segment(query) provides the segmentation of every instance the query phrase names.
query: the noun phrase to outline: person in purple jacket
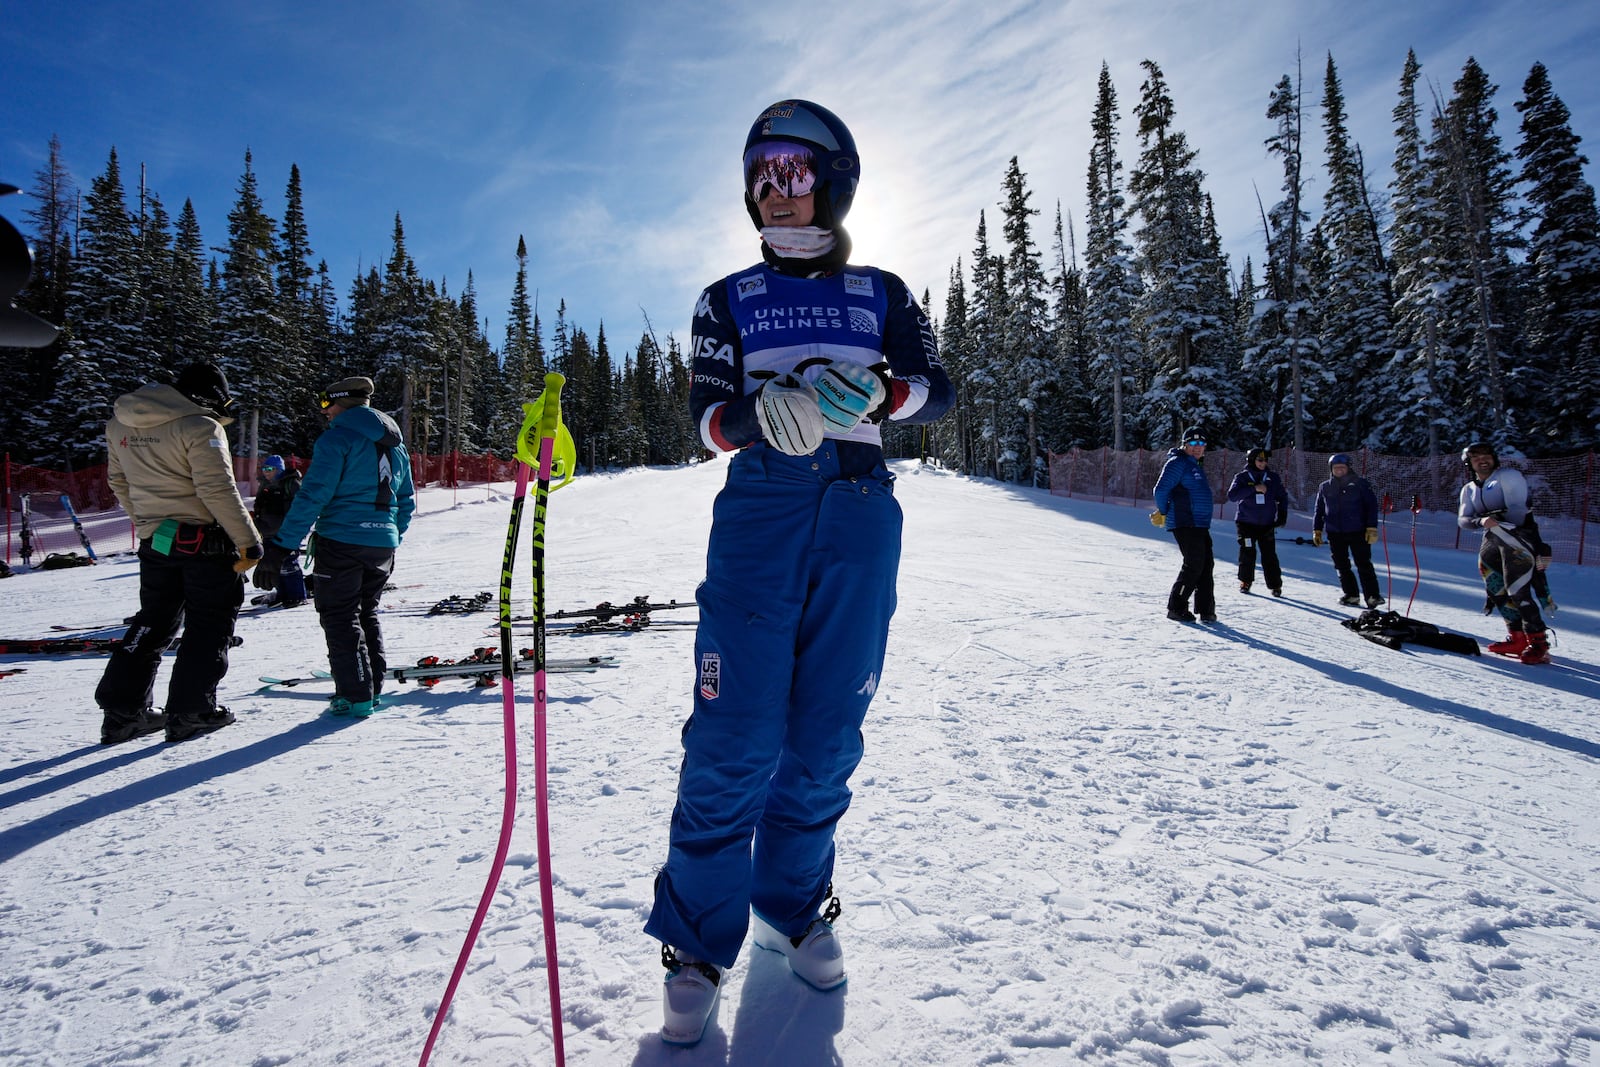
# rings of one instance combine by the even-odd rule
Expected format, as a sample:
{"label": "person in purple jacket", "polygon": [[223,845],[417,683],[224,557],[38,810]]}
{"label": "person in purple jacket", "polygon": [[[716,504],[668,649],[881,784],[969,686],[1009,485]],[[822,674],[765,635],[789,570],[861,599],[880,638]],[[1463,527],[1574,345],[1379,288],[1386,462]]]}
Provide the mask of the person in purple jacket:
{"label": "person in purple jacket", "polygon": [[1256,557],[1259,550],[1263,577],[1273,597],[1282,597],[1281,569],[1276,549],[1276,530],[1286,524],[1288,513],[1288,497],[1281,478],[1269,468],[1271,450],[1258,446],[1247,454],[1245,467],[1236,476],[1227,493],[1227,499],[1237,505],[1236,528],[1239,548],[1238,573],[1241,592],[1249,592],[1254,578]]}
{"label": "person in purple jacket", "polygon": [[1353,474],[1349,454],[1337,453],[1329,458],[1330,478],[1321,483],[1317,491],[1313,520],[1313,545],[1323,545],[1325,533],[1342,591],[1339,603],[1346,606],[1360,605],[1359,592],[1370,610],[1384,602],[1372,561],[1371,547],[1380,537],[1377,526],[1378,504],[1376,495],[1365,478]]}
{"label": "person in purple jacket", "polygon": [[926,315],[904,282],[889,271],[849,263],[850,239],[842,225],[861,171],[854,140],[838,115],[807,100],[785,100],[768,107],[752,125],[744,146],[744,207],[761,235],[762,261],[716,281],[702,292],[693,316],[690,410],[708,450],[734,453],[713,511],[695,645],[693,710],[682,732],[683,755],[666,861],[659,872],[646,933],[662,943],[664,1042],[685,1047],[700,1042],[716,1004],[724,971],[735,963],[752,925],[755,945],[783,956],[792,975],[818,990],[837,990],[846,980],[842,948],[832,926],[840,905],[832,890],[835,826],[850,804],[849,780],[863,754],[863,723],[882,676],[890,617],[895,609],[902,517],[882,448],[882,425],[930,423],[950,407],[954,394]]}

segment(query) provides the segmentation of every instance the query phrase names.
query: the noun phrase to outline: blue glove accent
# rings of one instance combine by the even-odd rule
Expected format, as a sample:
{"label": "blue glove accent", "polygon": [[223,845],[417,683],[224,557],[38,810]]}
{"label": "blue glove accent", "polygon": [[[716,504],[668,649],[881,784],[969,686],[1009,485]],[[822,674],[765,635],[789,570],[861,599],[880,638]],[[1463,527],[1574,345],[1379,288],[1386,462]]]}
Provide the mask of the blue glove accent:
{"label": "blue glove accent", "polygon": [[836,360],[822,371],[814,383],[818,398],[818,407],[828,431],[840,435],[848,433],[885,400],[886,390],[880,377],[865,365],[854,361]]}

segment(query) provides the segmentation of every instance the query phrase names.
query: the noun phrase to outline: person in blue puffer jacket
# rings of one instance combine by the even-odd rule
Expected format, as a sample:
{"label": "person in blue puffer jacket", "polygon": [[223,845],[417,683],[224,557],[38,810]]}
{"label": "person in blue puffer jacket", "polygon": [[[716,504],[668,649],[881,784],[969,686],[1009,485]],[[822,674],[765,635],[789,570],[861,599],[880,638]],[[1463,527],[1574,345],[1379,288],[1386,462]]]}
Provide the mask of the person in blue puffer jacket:
{"label": "person in blue puffer jacket", "polygon": [[1269,468],[1271,453],[1269,449],[1257,447],[1247,454],[1245,467],[1235,477],[1227,493],[1227,499],[1237,504],[1236,527],[1239,548],[1238,571],[1241,592],[1249,592],[1254,577],[1256,556],[1259,549],[1263,576],[1273,596],[1282,596],[1281,569],[1276,549],[1276,530],[1286,524],[1288,513],[1288,497],[1281,478]]}
{"label": "person in blue puffer jacket", "polygon": [[1191,623],[1197,616],[1189,611],[1189,598],[1193,596],[1194,610],[1203,622],[1216,622],[1213,580],[1214,554],[1209,529],[1214,502],[1213,494],[1201,465],[1207,448],[1206,434],[1199,427],[1192,427],[1184,431],[1180,444],[1172,448],[1154,489],[1154,499],[1158,511],[1151,516],[1152,524],[1172,532],[1184,560],[1168,597],[1167,618]]}
{"label": "person in blue puffer jacket", "polygon": [[273,589],[283,560],[297,551],[314,526],[316,531],[313,597],[325,635],[336,692],[329,709],[333,715],[369,716],[375,709],[386,665],[377,608],[383,589],[394,569],[395,555],[414,513],[415,503],[409,456],[395,421],[368,405],[375,386],[369,377],[351,377],[330,385],[318,398],[329,425],[317,442],[300,488],[277,533],[267,540],[262,565],[256,568],[255,586]]}
{"label": "person in blue puffer jacket", "polygon": [[1372,610],[1384,602],[1372,561],[1372,547],[1379,538],[1377,497],[1366,479],[1354,474],[1349,454],[1335,453],[1329,459],[1330,478],[1318,487],[1313,517],[1313,545],[1321,546],[1325,532],[1342,593],[1339,603],[1346,606],[1359,606],[1357,579],[1367,607]]}

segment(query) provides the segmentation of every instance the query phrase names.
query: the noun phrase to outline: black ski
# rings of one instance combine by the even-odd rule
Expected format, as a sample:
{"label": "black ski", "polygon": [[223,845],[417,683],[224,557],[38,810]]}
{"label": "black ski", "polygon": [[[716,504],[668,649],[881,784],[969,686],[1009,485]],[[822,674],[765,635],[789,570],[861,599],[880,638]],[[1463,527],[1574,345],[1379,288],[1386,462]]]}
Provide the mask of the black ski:
{"label": "black ski", "polygon": [[[647,615],[651,612],[689,608],[697,606],[694,601],[683,602],[672,600],[662,603],[651,602],[647,596],[641,595],[628,602],[619,605],[604,601],[592,608],[554,611],[545,616],[550,620],[585,618],[594,618],[604,622],[619,616],[638,615]],[[512,621],[531,621],[531,617],[517,616]]]}
{"label": "black ski", "polygon": [[[492,658],[460,661],[440,661],[428,656],[414,667],[390,668],[384,672],[384,678],[404,682],[415,682],[427,687],[441,679],[449,677],[479,677],[489,679],[488,684],[498,682],[502,668],[498,655]],[[618,667],[615,656],[590,656],[576,658],[547,660],[546,671],[553,673],[591,672]],[[259,680],[268,686],[290,687],[332,680],[331,672],[314,669],[309,676],[286,678],[262,676]],[[533,670],[531,655],[512,660],[513,674]]]}
{"label": "black ski", "polygon": [[[41,655],[87,653],[110,653],[123,646],[123,638],[81,637],[60,637],[56,638],[0,638],[0,655]],[[181,635],[172,640],[166,647],[166,651],[175,651],[182,640]],[[243,638],[237,634],[231,638],[230,647],[236,647],[243,643]]]}

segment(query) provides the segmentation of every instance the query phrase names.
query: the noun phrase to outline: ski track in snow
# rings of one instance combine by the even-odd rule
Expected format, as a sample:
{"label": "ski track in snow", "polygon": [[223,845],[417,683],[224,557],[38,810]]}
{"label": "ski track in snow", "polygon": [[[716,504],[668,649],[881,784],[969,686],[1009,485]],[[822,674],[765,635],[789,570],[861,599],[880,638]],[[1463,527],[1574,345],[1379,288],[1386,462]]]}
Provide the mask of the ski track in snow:
{"label": "ski track in snow", "polygon": [[[661,1045],[658,947],[641,933],[662,858],[693,671],[691,629],[549,639],[549,655],[617,654],[620,670],[552,676],[547,723],[558,950],[568,1063],[644,1067],[983,1064],[1600,1064],[1600,574],[1561,567],[1555,668],[1373,645],[1342,629],[1326,552],[1284,544],[1285,598],[1236,594],[1231,523],[1215,525],[1219,626],[1178,625],[1161,617],[1178,552],[1139,512],[899,466],[907,530],[897,618],[835,871],[851,982],[838,994],[811,992],[753,944],[725,978],[717,1022],[694,1050]],[[222,692],[240,724],[184,745],[96,746],[98,657],[29,658],[28,673],[0,680],[0,992],[0,1059],[15,1064],[405,1064],[418,1057],[494,856],[504,786],[499,692],[457,680],[396,690],[397,701],[363,723],[320,718],[328,689],[258,690],[255,678],[324,665],[317,618],[308,608],[250,614]],[[649,597],[692,602],[722,463],[578,479],[550,501],[550,607]],[[519,678],[519,814],[508,863],[433,1055],[436,1064],[545,1064],[553,1051],[535,842],[531,679]],[[485,645],[493,613],[429,618],[414,613],[444,596],[494,588],[504,536],[504,492],[429,490],[401,557],[384,624],[393,663]],[[15,637],[112,619],[136,604],[136,566],[125,556],[93,568],[23,575],[0,586]],[[1494,636],[1467,553],[1425,551],[1416,616],[1480,638]],[[1416,574],[1396,558],[1393,587],[1402,610]]]}

